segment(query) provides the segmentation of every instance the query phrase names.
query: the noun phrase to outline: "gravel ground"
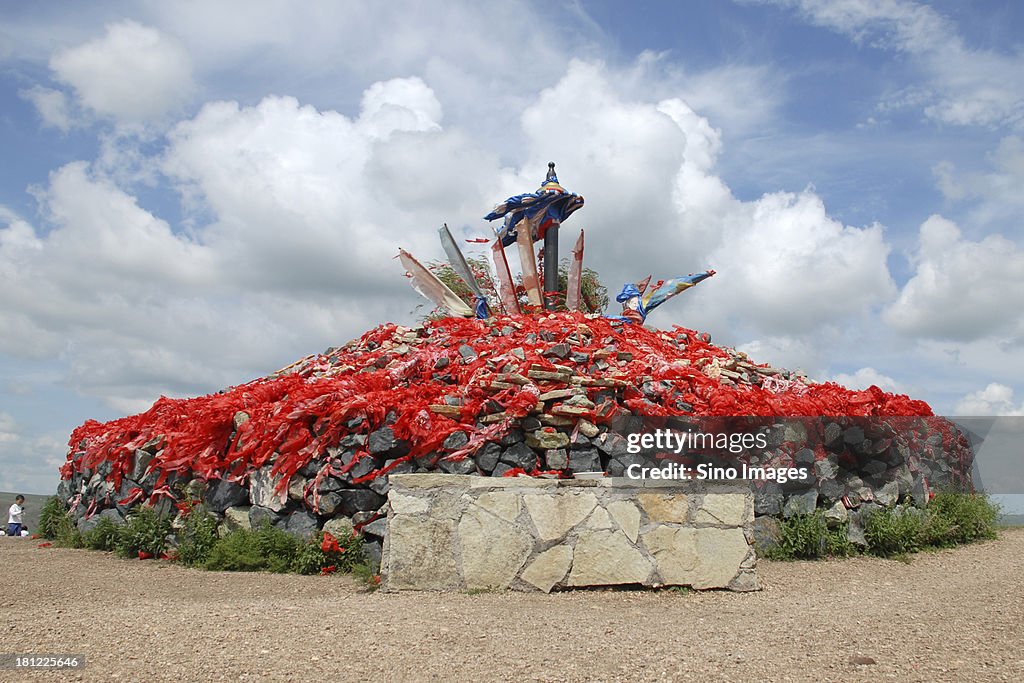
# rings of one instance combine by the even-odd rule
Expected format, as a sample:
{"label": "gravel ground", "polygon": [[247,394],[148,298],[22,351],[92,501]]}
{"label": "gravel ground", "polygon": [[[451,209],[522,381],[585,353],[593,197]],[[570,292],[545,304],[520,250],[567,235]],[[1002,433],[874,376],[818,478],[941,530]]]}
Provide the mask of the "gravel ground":
{"label": "gravel ground", "polygon": [[0,671],[0,680],[46,679],[104,681],[523,680],[527,681],[712,680],[818,681],[863,679],[1009,681],[1024,679],[1024,559],[1024,529],[1005,530],[997,541],[915,556],[910,564],[867,557],[825,562],[759,563],[765,590],[758,593],[582,591],[554,594],[370,594],[348,577],[313,577],[201,572],[159,562],[126,561],[103,553],[38,547],[36,541],[0,538],[0,560],[6,588],[0,596],[0,653],[85,653],[88,662],[84,670],[57,672]]}

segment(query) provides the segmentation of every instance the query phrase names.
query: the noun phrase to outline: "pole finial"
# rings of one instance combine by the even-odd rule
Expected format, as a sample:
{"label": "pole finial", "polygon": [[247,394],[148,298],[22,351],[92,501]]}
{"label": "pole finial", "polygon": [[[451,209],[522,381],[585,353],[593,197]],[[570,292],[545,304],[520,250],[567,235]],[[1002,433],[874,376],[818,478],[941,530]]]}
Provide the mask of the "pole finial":
{"label": "pole finial", "polygon": [[558,182],[557,177],[555,171],[555,164],[553,161],[548,163],[548,169],[546,179],[549,183],[551,181]]}

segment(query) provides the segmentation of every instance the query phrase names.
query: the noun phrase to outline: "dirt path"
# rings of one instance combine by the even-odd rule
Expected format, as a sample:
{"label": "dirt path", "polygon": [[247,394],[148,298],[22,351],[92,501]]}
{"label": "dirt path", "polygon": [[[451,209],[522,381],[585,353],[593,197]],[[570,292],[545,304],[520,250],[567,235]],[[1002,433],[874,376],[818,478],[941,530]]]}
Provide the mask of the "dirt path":
{"label": "dirt path", "polygon": [[[1006,530],[998,541],[916,556],[910,564],[870,558],[814,563],[760,563],[765,590],[757,594],[596,591],[555,594],[367,594],[349,578],[210,573],[154,562],[127,561],[96,552],[38,548],[36,542],[0,538],[0,560],[6,588],[0,596],[0,653],[84,653],[89,661],[84,671],[56,673],[0,671],[0,680],[40,679],[145,681],[486,680],[588,681],[641,680],[811,681],[860,679],[1018,681],[1024,678],[1024,529]],[[875,664],[852,663],[854,657],[872,658]]]}

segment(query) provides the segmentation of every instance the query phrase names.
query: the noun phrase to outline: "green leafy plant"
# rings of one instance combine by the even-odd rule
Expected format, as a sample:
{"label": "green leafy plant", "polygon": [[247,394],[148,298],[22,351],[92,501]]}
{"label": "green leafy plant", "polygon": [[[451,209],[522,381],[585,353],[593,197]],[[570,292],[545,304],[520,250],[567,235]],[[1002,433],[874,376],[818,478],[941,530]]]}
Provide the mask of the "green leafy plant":
{"label": "green leafy plant", "polygon": [[311,540],[301,547],[294,560],[291,570],[303,574],[327,574],[337,572],[348,573],[355,566],[365,561],[361,537],[356,534],[344,539],[335,538],[330,532],[320,531]]}
{"label": "green leafy plant", "polygon": [[125,524],[120,527],[116,544],[116,551],[123,557],[141,557],[147,555],[156,559],[163,554],[166,548],[166,538],[171,531],[171,520],[164,516],[159,516],[153,508],[146,506],[139,506],[127,519]]}
{"label": "green leafy plant", "polygon": [[82,535],[79,531],[74,520],[69,515],[65,515],[63,519],[59,522],[55,538],[55,544],[60,547],[71,548],[84,548],[84,540]]}
{"label": "green leafy plant", "polygon": [[202,504],[186,507],[184,514],[184,527],[180,535],[181,541],[178,547],[177,560],[187,566],[200,566],[206,562],[219,538],[218,533],[218,521]]}
{"label": "green leafy plant", "polygon": [[779,530],[780,534],[777,545],[765,553],[767,558],[776,560],[817,559],[825,557],[845,557],[858,553],[857,547],[848,540],[848,524],[844,523],[834,528],[830,528],[822,510],[815,510],[812,514],[797,515],[781,521]]}
{"label": "green leafy plant", "polygon": [[255,530],[239,529],[232,531],[216,541],[203,565],[207,570],[234,571],[265,571],[280,573],[290,572],[302,545],[300,540],[280,529],[268,525],[264,525]]}
{"label": "green leafy plant", "polygon": [[108,551],[112,551],[116,549],[118,539],[120,535],[120,527],[114,521],[107,517],[101,517],[93,528],[87,531],[83,536],[84,546],[93,550]]}
{"label": "green leafy plant", "polygon": [[41,507],[38,528],[38,532],[41,537],[51,540],[56,540],[59,529],[69,520],[67,510],[60,500],[57,496],[50,496]]}
{"label": "green leafy plant", "polygon": [[381,584],[381,578],[379,574],[375,572],[374,568],[368,560],[365,560],[360,563],[353,566],[351,571],[354,578],[365,585],[367,589],[372,592],[378,589]]}
{"label": "green leafy plant", "polygon": [[816,510],[813,514],[796,515],[781,521],[779,530],[780,536],[777,545],[767,553],[768,559],[815,559],[823,557],[827,554],[828,539],[828,528],[826,519],[820,510]]}
{"label": "green leafy plant", "polygon": [[999,507],[982,494],[946,491],[936,494],[927,507],[929,517],[923,528],[923,542],[930,545],[944,547],[986,539],[994,539],[1000,511]]}
{"label": "green leafy plant", "polygon": [[907,505],[899,505],[894,508],[877,510],[867,515],[864,524],[864,533],[869,551],[873,554],[888,557],[916,552],[922,548],[922,531],[925,525],[927,513]]}

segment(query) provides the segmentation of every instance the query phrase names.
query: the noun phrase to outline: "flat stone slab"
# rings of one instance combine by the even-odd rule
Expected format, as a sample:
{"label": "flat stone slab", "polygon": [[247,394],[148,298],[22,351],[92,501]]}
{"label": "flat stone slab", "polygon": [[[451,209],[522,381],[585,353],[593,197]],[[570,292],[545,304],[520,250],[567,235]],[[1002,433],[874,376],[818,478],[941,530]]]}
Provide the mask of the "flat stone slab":
{"label": "flat stone slab", "polygon": [[433,474],[392,474],[381,570],[383,590],[497,590],[550,591],[565,588],[625,585],[659,586],[688,586],[699,589],[759,590],[753,538],[754,498],[748,482],[651,481],[609,477],[587,480]]}

